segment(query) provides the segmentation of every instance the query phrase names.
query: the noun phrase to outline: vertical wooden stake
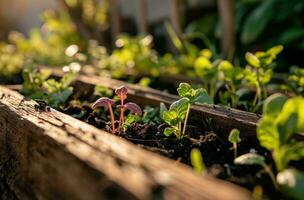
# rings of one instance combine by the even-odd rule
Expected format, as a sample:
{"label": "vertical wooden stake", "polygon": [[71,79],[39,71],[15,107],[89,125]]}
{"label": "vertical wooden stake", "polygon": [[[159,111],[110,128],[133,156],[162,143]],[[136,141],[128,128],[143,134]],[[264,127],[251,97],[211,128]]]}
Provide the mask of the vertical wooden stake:
{"label": "vertical wooden stake", "polygon": [[221,51],[225,56],[227,58],[232,61],[234,53],[235,49],[235,13],[234,15],[235,7],[235,0],[218,0],[218,8],[221,25]]}
{"label": "vertical wooden stake", "polygon": [[137,27],[138,33],[146,33],[148,32],[147,17],[147,13],[146,0],[137,0],[137,16],[136,14]]}
{"label": "vertical wooden stake", "polygon": [[179,38],[180,37],[181,37],[182,32],[181,25],[181,9],[180,0],[169,0],[170,14],[170,19],[173,26]]}
{"label": "vertical wooden stake", "polygon": [[113,47],[115,44],[115,42],[117,37],[121,30],[120,18],[119,11],[119,7],[118,0],[110,0],[110,21],[111,35]]}

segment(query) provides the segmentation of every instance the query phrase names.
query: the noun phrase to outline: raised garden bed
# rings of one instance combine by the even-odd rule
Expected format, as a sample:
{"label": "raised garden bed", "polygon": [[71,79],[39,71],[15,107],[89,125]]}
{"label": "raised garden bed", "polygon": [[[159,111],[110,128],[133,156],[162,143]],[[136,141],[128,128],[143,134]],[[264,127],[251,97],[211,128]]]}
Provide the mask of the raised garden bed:
{"label": "raised garden bed", "polygon": [[152,153],[145,151],[126,141],[52,109],[46,112],[37,110],[36,102],[26,99],[21,95],[4,87],[0,87],[0,124],[1,128],[0,143],[1,147],[0,177],[2,181],[0,187],[4,191],[1,199],[156,199],[232,199],[251,199],[248,192],[234,185],[208,177],[201,177],[192,172],[189,168]]}

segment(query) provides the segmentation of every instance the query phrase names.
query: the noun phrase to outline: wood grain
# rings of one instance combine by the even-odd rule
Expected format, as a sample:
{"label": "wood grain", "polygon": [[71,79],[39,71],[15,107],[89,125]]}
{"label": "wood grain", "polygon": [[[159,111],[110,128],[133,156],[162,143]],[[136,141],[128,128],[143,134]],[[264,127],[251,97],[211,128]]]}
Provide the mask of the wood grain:
{"label": "wood grain", "polygon": [[0,86],[0,170],[2,179],[18,199],[121,199],[204,199],[213,200],[217,199],[230,200],[245,200],[251,198],[247,191],[229,183],[208,177],[199,176],[187,167],[181,164],[177,164],[170,160],[142,149],[120,138],[52,109],[48,112],[39,112],[34,109],[35,101],[25,99],[18,93]]}

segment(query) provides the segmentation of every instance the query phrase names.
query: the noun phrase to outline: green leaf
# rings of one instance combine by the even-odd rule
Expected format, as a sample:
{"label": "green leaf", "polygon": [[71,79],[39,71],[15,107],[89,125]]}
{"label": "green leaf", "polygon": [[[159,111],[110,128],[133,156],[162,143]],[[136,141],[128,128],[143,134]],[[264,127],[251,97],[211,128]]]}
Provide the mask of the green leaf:
{"label": "green leaf", "polygon": [[256,56],[249,52],[247,52],[245,56],[246,59],[248,63],[252,66],[256,68],[259,68],[260,66],[260,62],[258,58]]}
{"label": "green leaf", "polygon": [[302,142],[293,142],[286,144],[282,145],[273,152],[273,158],[276,164],[278,171],[281,171],[287,168],[290,161],[296,161],[301,159],[304,158],[304,143]]}
{"label": "green leaf", "polygon": [[262,3],[252,11],[246,19],[244,23],[244,27],[241,33],[241,42],[244,44],[248,44],[252,42],[257,39],[264,30],[267,25],[275,14],[275,9],[273,9],[273,7],[277,0],[265,0],[267,1],[262,1]]}
{"label": "green leaf", "polygon": [[178,114],[176,110],[170,110],[168,111],[164,111],[163,114],[163,120],[167,123],[172,126],[176,126],[177,125],[179,121]]}
{"label": "green leaf", "polygon": [[205,89],[201,88],[194,90],[194,97],[192,101],[192,103],[208,104],[213,104],[213,98],[210,96],[208,94]]}
{"label": "green leaf", "polygon": [[254,153],[246,153],[248,154],[244,154],[234,159],[234,163],[240,165],[259,165],[264,167],[265,165],[266,167],[265,159],[264,157],[258,154]]}
{"label": "green leaf", "polygon": [[257,136],[261,146],[262,146],[269,150],[272,150],[276,148],[280,145],[279,134],[277,130],[275,122],[275,118],[272,117],[267,115],[264,115],[260,120],[258,123],[257,128]]}
{"label": "green leaf", "polygon": [[203,162],[203,159],[201,153],[198,149],[194,148],[196,149],[192,149],[190,154],[191,162],[192,165],[196,172],[201,173],[203,173],[206,167],[205,166]]}
{"label": "green leaf", "polygon": [[168,110],[165,104],[161,102],[160,105],[159,113],[161,118],[163,119],[163,114],[165,111],[169,111]]}
{"label": "green leaf", "polygon": [[192,95],[190,94],[192,89],[191,85],[187,83],[180,83],[178,88],[177,89],[178,95],[181,97],[187,97],[190,98],[188,97]]}
{"label": "green leaf", "polygon": [[269,51],[268,49],[266,53],[271,55],[273,57],[271,58],[276,58],[277,55],[283,51],[283,46],[282,45],[279,45],[275,46],[269,49]]}
{"label": "green leaf", "polygon": [[174,132],[179,131],[173,128],[165,128],[164,133],[165,136],[171,136],[173,134],[177,134]]}
{"label": "green leaf", "polygon": [[303,200],[304,194],[304,189],[303,191],[304,185],[304,173],[298,170],[294,169],[287,169],[277,174],[277,182],[279,185],[280,189],[283,193],[287,195],[293,199],[298,200]]}
{"label": "green leaf", "polygon": [[177,115],[177,117],[179,120],[180,121],[184,119],[190,102],[188,98],[184,97],[176,101],[171,104],[169,112],[170,111],[175,111]]}
{"label": "green leaf", "polygon": [[213,104],[213,100],[212,97],[209,96],[205,89],[202,88],[194,89],[187,83],[181,83],[177,89],[179,96],[188,98],[190,101],[190,103],[201,103],[201,104],[205,103],[209,104]]}
{"label": "green leaf", "polygon": [[283,107],[283,106],[288,99],[285,95],[278,93],[270,96],[265,100],[263,110],[263,114],[275,116],[279,114]]}
{"label": "green leaf", "polygon": [[237,129],[232,129],[230,132],[228,139],[229,142],[233,143],[237,143],[241,142],[240,133],[241,132]]}

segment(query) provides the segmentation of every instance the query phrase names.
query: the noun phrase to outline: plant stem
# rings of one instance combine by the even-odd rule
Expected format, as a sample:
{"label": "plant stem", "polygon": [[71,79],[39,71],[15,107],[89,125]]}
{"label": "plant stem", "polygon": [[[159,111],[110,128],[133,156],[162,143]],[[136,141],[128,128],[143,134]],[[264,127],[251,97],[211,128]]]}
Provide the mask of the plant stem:
{"label": "plant stem", "polygon": [[122,96],[118,96],[120,97],[121,105],[120,112],[119,123],[118,128],[119,130],[121,126],[124,121],[124,111],[125,111],[123,106],[124,104],[124,100]]}
{"label": "plant stem", "polygon": [[185,134],[187,123],[190,110],[191,105],[189,102],[187,109],[186,116],[184,122],[183,131],[182,132],[182,136]]}
{"label": "plant stem", "polygon": [[112,133],[115,133],[116,129],[115,128],[114,116],[112,108],[113,107],[109,104],[108,106],[110,114],[112,126]]}
{"label": "plant stem", "polygon": [[234,86],[232,84],[231,87],[231,94],[232,92],[231,99],[231,104],[232,108],[237,108],[237,101],[236,90]]}
{"label": "plant stem", "polygon": [[277,184],[275,176],[269,166],[265,165],[263,165],[264,168],[266,172],[267,172],[271,179],[274,185],[277,190],[279,189],[278,184]]}
{"label": "plant stem", "polygon": [[234,158],[238,157],[237,156],[237,143],[233,143],[234,154]]}

